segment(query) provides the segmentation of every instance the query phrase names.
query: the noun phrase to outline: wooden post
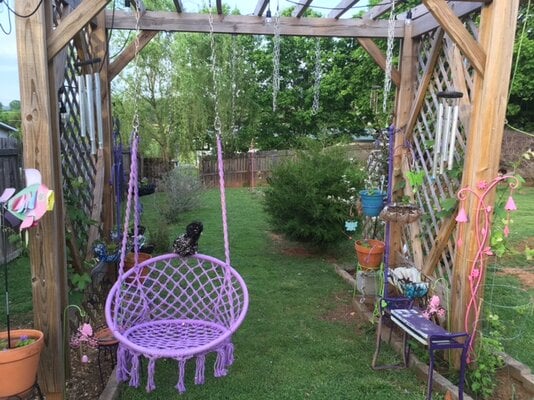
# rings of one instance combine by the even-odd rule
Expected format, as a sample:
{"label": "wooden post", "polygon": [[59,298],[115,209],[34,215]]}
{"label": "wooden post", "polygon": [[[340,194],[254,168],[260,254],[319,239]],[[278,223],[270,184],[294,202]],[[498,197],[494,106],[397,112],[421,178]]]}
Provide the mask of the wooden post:
{"label": "wooden post", "polygon": [[62,313],[67,301],[67,288],[63,199],[60,161],[58,100],[54,82],[54,69],[49,66],[46,45],[47,36],[52,29],[51,19],[52,0],[20,0],[15,2],[16,11],[20,14],[27,15],[37,8],[36,12],[28,18],[16,18],[17,45],[20,83],[24,168],[37,168],[41,173],[43,183],[55,192],[55,206],[53,211],[45,214],[37,227],[30,229],[30,255],[35,328],[45,332],[45,347],[43,351],[38,375],[39,381],[49,400],[63,399],[63,391],[65,386],[63,336],[62,331]]}
{"label": "wooden post", "polygon": [[[484,67],[484,76],[477,73],[475,77],[473,103],[473,111],[471,117],[463,172],[462,187],[476,188],[478,183],[484,180],[490,182],[498,172],[510,75],[519,0],[495,0],[482,9],[480,23],[479,42],[486,55],[486,61]],[[475,229],[474,216],[463,226],[463,246],[456,251],[454,265],[451,298],[452,302],[450,313],[452,331],[470,331],[480,323],[471,315],[467,315],[467,327],[465,321],[467,305],[471,296],[469,285],[469,278],[471,270],[471,260],[475,259],[478,246]],[[468,215],[473,216],[477,213],[474,201],[467,201],[464,206]],[[493,206],[495,197],[495,193],[487,199],[487,204]],[[482,298],[484,291],[480,291],[476,303]]]}
{"label": "wooden post", "polygon": [[[403,179],[402,172],[403,159],[407,156],[407,152],[404,146],[404,130],[408,121],[415,91],[415,64],[417,60],[414,51],[414,40],[411,33],[412,29],[412,24],[406,24],[402,50],[402,54],[400,67],[401,79],[397,97],[395,119],[395,127],[397,130],[395,137],[394,150],[393,180],[389,184],[394,189],[398,186],[399,182]],[[390,226],[389,249],[389,266],[397,266],[398,256],[400,252],[402,243],[402,227],[400,223],[393,222],[389,222]],[[393,200],[403,195],[397,191],[393,191]]]}
{"label": "wooden post", "polygon": [[102,200],[102,211],[100,219],[103,223],[102,228],[105,236],[109,238],[109,233],[113,229],[115,204],[113,188],[111,184],[112,180],[112,165],[113,149],[112,126],[112,118],[110,81],[108,73],[109,58],[108,39],[105,24],[105,9],[98,14],[96,20],[97,26],[91,36],[91,44],[96,57],[102,59],[101,63],[102,67],[99,66],[100,72],[101,88],[102,114],[104,133],[104,147],[102,152],[104,172],[104,188]]}

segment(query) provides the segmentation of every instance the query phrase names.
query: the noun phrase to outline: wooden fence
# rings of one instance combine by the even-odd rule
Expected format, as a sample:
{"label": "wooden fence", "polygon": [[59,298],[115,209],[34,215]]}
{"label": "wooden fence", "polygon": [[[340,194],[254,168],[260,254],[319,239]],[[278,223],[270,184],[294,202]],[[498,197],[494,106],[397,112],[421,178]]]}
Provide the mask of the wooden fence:
{"label": "wooden fence", "polygon": [[[295,152],[288,150],[281,150],[279,151],[262,151],[254,153],[248,153],[235,155],[224,159],[224,178],[226,187],[253,187],[267,185],[267,180],[271,175],[273,168],[282,162],[295,156]],[[201,159],[199,168],[202,182],[205,187],[213,187],[217,186],[219,181],[218,177],[217,162],[215,156],[206,156]],[[353,158],[365,164],[367,158],[373,147],[373,143],[354,143],[346,146],[347,158]]]}
{"label": "wooden fence", "polygon": [[[22,165],[22,151],[20,143],[16,139],[8,138],[0,138],[0,194],[6,188],[15,188],[18,192],[22,187],[21,171]],[[1,260],[4,260],[5,255],[9,261],[17,257],[20,251],[16,246],[6,243],[6,247],[4,250],[3,241],[0,241]]]}

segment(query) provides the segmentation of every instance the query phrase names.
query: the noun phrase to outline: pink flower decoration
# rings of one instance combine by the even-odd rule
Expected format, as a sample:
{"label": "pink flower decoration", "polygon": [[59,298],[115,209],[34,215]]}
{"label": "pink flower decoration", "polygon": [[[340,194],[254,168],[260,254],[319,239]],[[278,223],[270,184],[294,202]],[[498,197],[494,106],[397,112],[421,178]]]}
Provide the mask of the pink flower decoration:
{"label": "pink flower decoration", "polygon": [[505,206],[505,210],[508,211],[513,211],[517,210],[516,204],[515,203],[512,197],[513,196],[509,196],[509,197]]}
{"label": "pink flower decoration", "polygon": [[430,307],[434,309],[437,309],[439,307],[440,303],[440,299],[437,295],[433,295],[430,300]]}
{"label": "pink flower decoration", "polygon": [[430,319],[430,316],[429,312],[425,311],[423,311],[422,314],[423,317],[427,319]]}
{"label": "pink flower decoration", "polygon": [[437,311],[437,314],[439,318],[444,318],[446,314],[446,310],[445,309],[440,307]]}
{"label": "pink flower decoration", "polygon": [[86,323],[84,323],[79,329],[81,335],[87,338],[92,336],[93,334],[93,330],[90,324]]}
{"label": "pink flower decoration", "polygon": [[84,363],[89,363],[89,359],[87,355],[83,355],[81,358],[81,362]]}
{"label": "pink flower decoration", "polygon": [[485,254],[489,256],[492,256],[494,254],[491,249],[491,247],[487,247],[483,249],[484,254]]}
{"label": "pink flower decoration", "polygon": [[457,216],[455,220],[458,222],[468,222],[468,218],[465,209],[462,207],[459,211]]}
{"label": "pink flower decoration", "polygon": [[460,237],[460,239],[458,239],[457,243],[458,247],[462,247],[463,243],[463,241]]}
{"label": "pink flower decoration", "polygon": [[471,272],[470,277],[471,278],[475,279],[479,277],[480,273],[480,270],[478,268],[474,268]]}
{"label": "pink flower decoration", "polygon": [[505,225],[504,228],[503,232],[505,237],[508,237],[510,232],[509,230],[509,226],[507,225]]}
{"label": "pink flower decoration", "polygon": [[481,190],[485,190],[488,186],[488,183],[484,180],[482,180],[478,182],[477,187],[477,188]]}

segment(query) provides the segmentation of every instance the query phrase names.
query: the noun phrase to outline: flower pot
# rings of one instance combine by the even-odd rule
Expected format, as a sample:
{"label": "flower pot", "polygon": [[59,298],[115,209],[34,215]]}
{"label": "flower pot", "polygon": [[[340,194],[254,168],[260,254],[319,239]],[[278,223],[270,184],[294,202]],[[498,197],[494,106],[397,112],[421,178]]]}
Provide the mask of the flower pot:
{"label": "flower pot", "polygon": [[410,223],[415,221],[419,219],[422,213],[419,207],[412,204],[401,204],[391,203],[393,204],[386,205],[380,213],[380,218],[385,221],[391,222],[406,223]]}
{"label": "flower pot", "polygon": [[[12,346],[16,345],[20,337],[25,336],[37,340],[29,345],[21,347],[15,347],[0,352],[0,398],[9,397],[26,392],[35,384],[40,357],[40,353],[44,346],[44,337],[43,333],[37,330],[22,329],[20,330],[12,330],[10,333]],[[7,340],[7,332],[0,332],[0,339]]]}
{"label": "flower pot", "polygon": [[[128,271],[135,266],[135,255],[133,252],[129,252],[125,257],[124,266],[124,272]],[[150,254],[140,252],[138,255],[138,265],[145,261],[151,258]],[[141,283],[143,283],[148,272],[148,268],[144,268],[140,273],[140,279]],[[125,281],[129,282],[133,282],[135,274],[134,274]]]}
{"label": "flower pot", "polygon": [[373,270],[378,269],[382,261],[385,249],[385,243],[381,241],[372,239],[365,240],[357,240],[355,243],[355,248],[358,260],[358,263],[362,269]]}
{"label": "flower pot", "polygon": [[367,216],[371,217],[375,217],[379,215],[384,206],[384,198],[386,194],[384,192],[376,190],[376,191],[363,190],[359,192],[361,201],[363,213]]}

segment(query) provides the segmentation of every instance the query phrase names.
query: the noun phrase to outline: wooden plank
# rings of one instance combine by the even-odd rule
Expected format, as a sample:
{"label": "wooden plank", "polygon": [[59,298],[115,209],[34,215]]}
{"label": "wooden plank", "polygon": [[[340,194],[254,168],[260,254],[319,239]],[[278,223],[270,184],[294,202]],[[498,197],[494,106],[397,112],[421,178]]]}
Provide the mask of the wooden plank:
{"label": "wooden plank", "polygon": [[[280,17],[280,34],[286,36],[355,37],[388,38],[388,21],[376,21],[357,19],[306,18]],[[205,14],[182,13],[155,11],[148,11],[140,20],[139,29],[174,32],[195,32],[210,33],[209,16]],[[214,18],[213,25],[214,33],[273,35],[273,27],[265,23],[264,19],[253,16],[228,15],[228,16]],[[136,30],[135,16],[124,11],[116,10],[114,19],[111,12],[106,9],[106,27],[121,30]],[[394,36],[401,39],[404,35],[404,21],[395,21]]]}
{"label": "wooden plank", "polygon": [[[102,203],[104,184],[104,177],[105,173],[104,162],[104,154],[103,149],[98,149],[97,154],[96,175],[95,180],[95,184],[93,192],[93,200],[91,212],[91,220],[101,222]],[[88,235],[86,254],[86,261],[93,257],[91,249],[94,241],[98,239],[100,235],[99,229],[101,224],[91,224]]]}
{"label": "wooden plank", "polygon": [[438,30],[435,34],[431,47],[432,51],[425,66],[425,70],[416,94],[405,129],[406,140],[411,140],[416,122],[423,105],[427,92],[428,87],[431,81],[434,71],[437,62],[443,46],[444,31],[439,27]]}
{"label": "wooden plank", "polygon": [[[423,252],[420,237],[421,232],[419,222],[409,224],[409,234],[411,243],[412,251],[412,257],[414,264],[420,268],[423,264]],[[402,158],[402,172],[403,178],[407,181],[406,177],[408,172],[410,171],[410,167],[407,156]],[[412,188],[409,184],[406,184],[404,188],[404,194],[409,198],[411,203],[415,203],[415,197]]]}
{"label": "wooden plank", "polygon": [[423,2],[432,14],[440,23],[443,28],[449,36],[459,47],[464,55],[468,58],[472,65],[480,75],[484,76],[484,68],[486,60],[486,55],[481,47],[466,28],[460,20],[449,7],[445,1],[441,0],[423,0]]}
{"label": "wooden plank", "polygon": [[[415,67],[417,60],[415,53],[414,42],[411,35],[412,25],[408,23],[405,27],[405,39],[403,40],[402,53],[400,62],[401,70],[401,79],[399,88],[397,94],[395,125],[401,127],[406,125],[412,101],[413,101],[415,80]],[[393,188],[398,187],[398,183],[402,178],[402,167],[403,159],[407,157],[408,153],[405,147],[405,140],[403,135],[399,132],[395,136],[393,163],[394,172],[392,182],[387,183]],[[400,252],[402,245],[402,227],[400,223],[389,222],[390,232],[389,242],[390,256],[390,266],[397,265],[397,253]],[[395,201],[399,199],[402,193],[397,192],[393,193],[392,200]]]}
{"label": "wooden plank", "polygon": [[46,23],[53,20],[47,13],[51,7],[39,7],[40,0],[20,0],[15,3],[15,9],[20,14],[26,15],[36,10],[32,15],[26,18],[16,18],[17,47],[21,103],[21,119],[23,135],[24,167],[35,168],[41,172],[42,182],[55,192],[55,205],[54,210],[45,214],[38,226],[30,230],[29,250],[31,264],[34,325],[36,329],[43,331],[45,338],[45,347],[41,355],[39,374],[39,381],[48,398],[61,399],[65,384],[64,361],[64,345],[61,318],[67,299],[65,248],[65,238],[63,222],[63,198],[62,193],[57,110],[57,93],[54,89],[54,71],[49,68],[46,44],[47,34],[53,29]]}
{"label": "wooden plank", "polygon": [[255,8],[254,13],[255,16],[262,16],[263,13],[267,7],[268,3],[269,5],[269,0],[258,0],[258,1]]}
{"label": "wooden plank", "polygon": [[[427,12],[424,16],[414,21],[413,20],[414,27],[413,34],[415,38],[426,33],[432,31],[437,28],[440,24],[434,17],[431,13]],[[458,3],[454,5],[454,13],[459,19],[467,15],[480,9],[483,5],[483,3]]]}
{"label": "wooden plank", "polygon": [[109,60],[108,39],[105,27],[105,12],[103,11],[97,17],[98,27],[93,33],[91,37],[92,46],[95,56],[102,59],[103,67],[100,72],[101,86],[102,115],[103,137],[104,183],[102,203],[102,212],[100,216],[104,237],[110,237],[110,233],[115,224],[115,196],[114,189],[111,183],[113,180],[112,174],[113,152],[113,135],[112,131],[113,127],[111,107],[111,90],[110,85],[111,79],[109,78],[108,65]]}
{"label": "wooden plank", "polygon": [[[474,84],[473,109],[470,124],[461,186],[476,189],[479,182],[484,181],[489,182],[497,176],[499,164],[506,110],[514,42],[519,4],[519,0],[496,0],[481,10],[479,40],[487,56],[484,76],[476,75]],[[452,330],[462,329],[472,331],[472,327],[478,327],[480,320],[476,318],[473,312],[467,313],[467,307],[471,299],[469,279],[474,260],[478,257],[480,236],[476,226],[478,203],[471,195],[463,205],[470,219],[462,226],[463,247],[458,248],[455,255],[451,294],[452,304],[450,313]],[[492,207],[494,204],[495,192],[486,198],[486,205]],[[482,287],[473,300],[477,306],[483,297]],[[485,273],[485,261],[480,264],[481,274]],[[458,359],[454,358],[455,364],[458,365]]]}
{"label": "wooden plank", "polygon": [[467,86],[463,58],[457,46],[453,43],[447,40],[449,51],[447,52],[448,56],[448,61],[450,68],[453,85],[454,89],[464,94],[462,98],[459,99],[459,118],[463,126],[468,128],[471,114],[471,105],[469,97],[469,93],[470,91]]}
{"label": "wooden plank", "polygon": [[382,1],[371,9],[366,13],[363,16],[364,19],[369,19],[373,20],[376,19],[390,11],[391,8],[393,3],[391,0],[382,0]]}
{"label": "wooden plank", "polygon": [[173,0],[174,5],[177,13],[182,13],[184,10],[182,2],[182,0]]}
{"label": "wooden plank", "polygon": [[430,251],[427,256],[422,269],[422,273],[427,276],[433,276],[435,270],[443,254],[443,252],[447,246],[453,232],[456,226],[456,221],[454,217],[449,217],[444,220],[439,230],[432,247]]}
{"label": "wooden plank", "polygon": [[305,12],[309,7],[313,0],[300,0],[298,4],[296,4],[295,8],[292,13],[292,16],[295,17],[299,18],[303,16]]}
{"label": "wooden plank", "polygon": [[[451,8],[457,16],[463,15],[467,12],[468,13],[476,10],[484,6],[484,1],[479,0],[470,2],[472,4],[467,4],[461,0],[452,0],[448,2],[448,3]],[[412,22],[419,22],[417,20],[423,17],[427,17],[428,16],[433,19],[432,15],[424,4],[421,4],[411,9],[412,13]],[[397,15],[397,19],[405,20],[407,16],[407,12],[404,12]],[[439,25],[436,21],[436,25],[435,28]],[[415,32],[417,30],[417,26],[414,29]]]}
{"label": "wooden plank", "polygon": [[337,19],[339,18],[353,7],[360,0],[343,0],[333,9],[332,9],[328,15],[328,18],[333,18]]}
{"label": "wooden plank", "polygon": [[[357,38],[359,43],[373,59],[380,68],[385,71],[386,67],[386,58],[381,49],[376,45],[372,39],[366,38]],[[397,69],[392,67],[391,74],[391,80],[398,88],[401,81],[401,77],[400,73]]]}
{"label": "wooden plank", "polygon": [[[128,64],[136,55],[136,40],[133,40],[128,46],[120,55],[116,57],[114,61],[109,65],[108,72],[108,78],[111,82]],[[139,34],[138,47],[139,53],[150,41],[159,31],[141,31]]]}
{"label": "wooden plank", "polygon": [[108,4],[110,0],[84,0],[75,10],[62,19],[56,29],[52,30],[48,38],[47,44],[48,60],[52,60],[59,51],[66,46],[79,31],[86,25]]}

